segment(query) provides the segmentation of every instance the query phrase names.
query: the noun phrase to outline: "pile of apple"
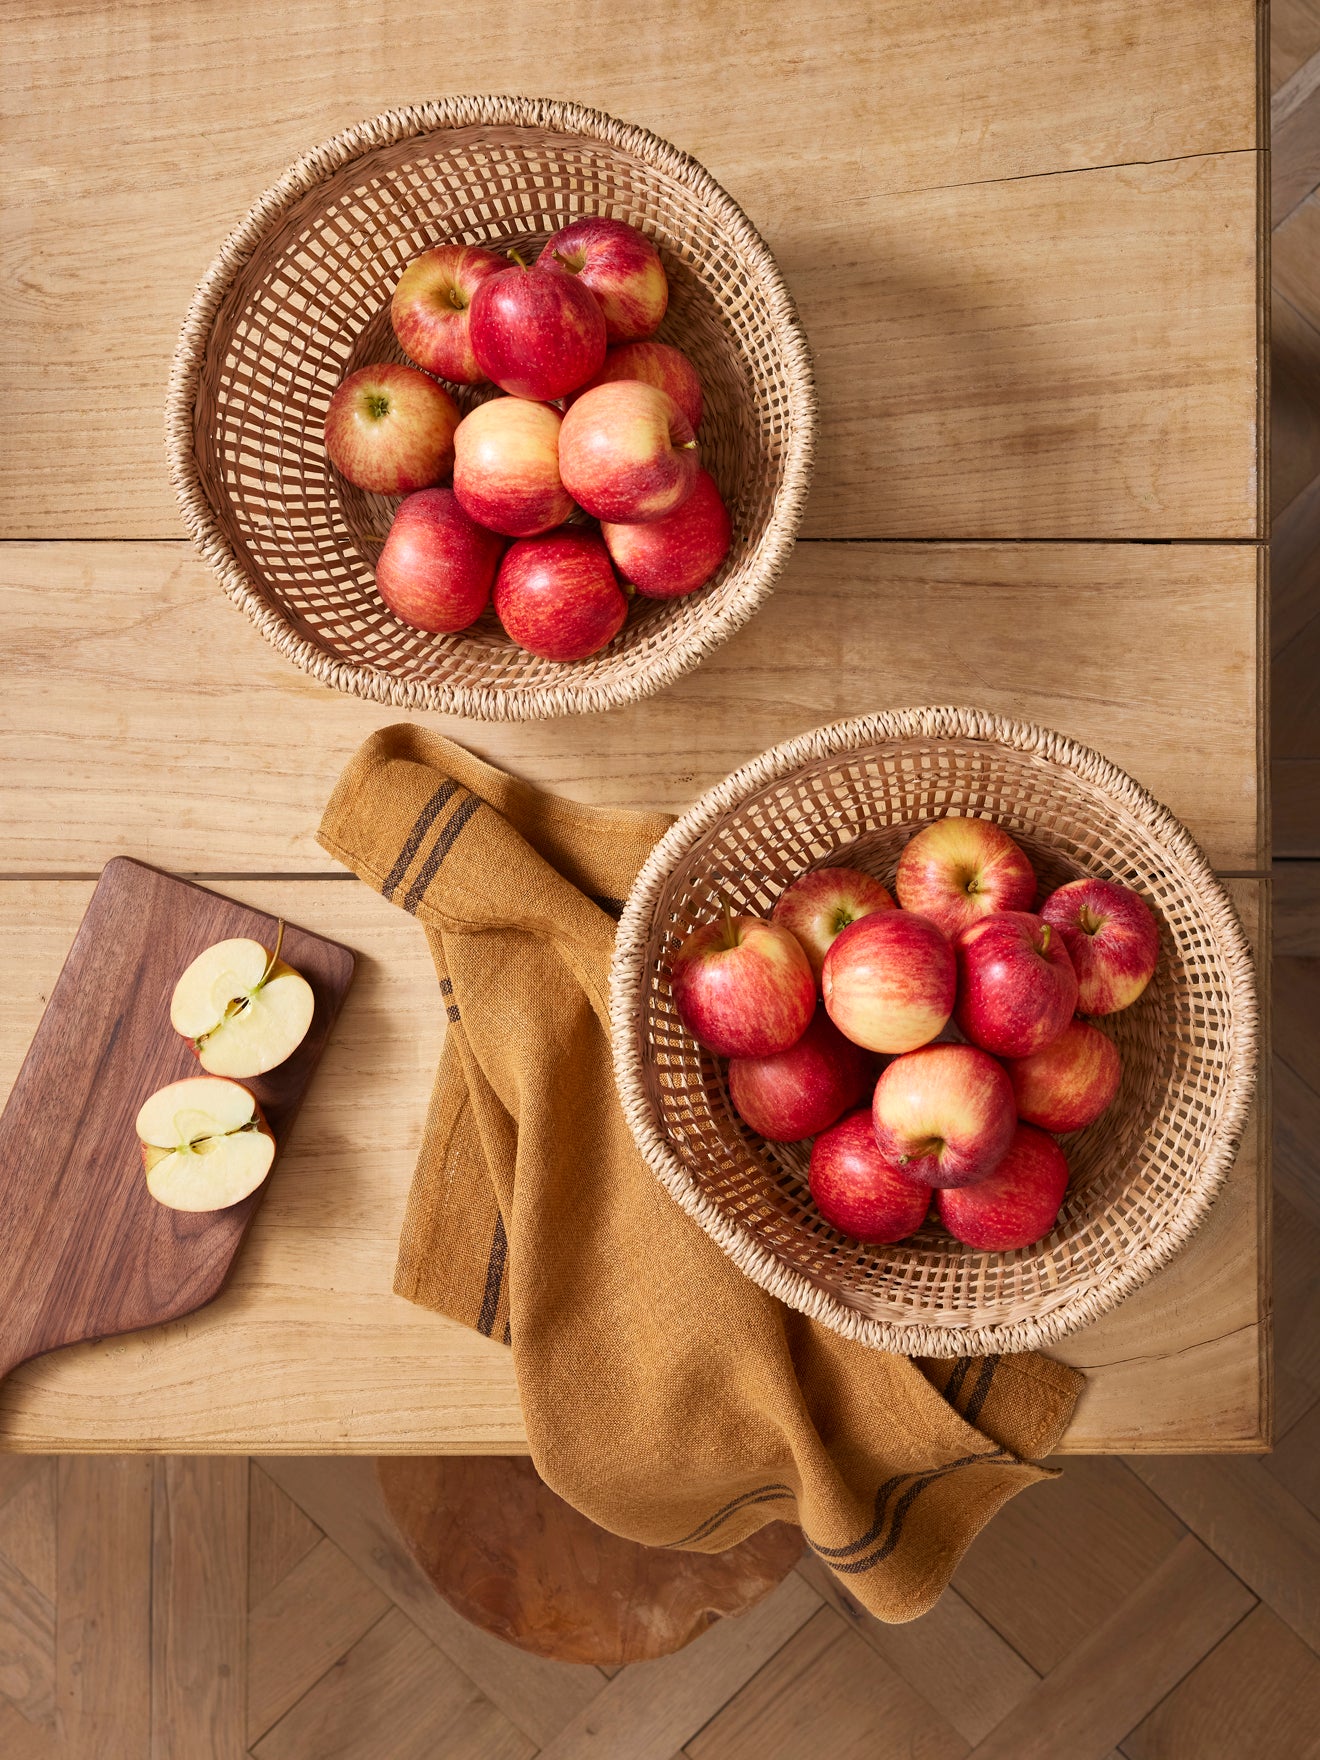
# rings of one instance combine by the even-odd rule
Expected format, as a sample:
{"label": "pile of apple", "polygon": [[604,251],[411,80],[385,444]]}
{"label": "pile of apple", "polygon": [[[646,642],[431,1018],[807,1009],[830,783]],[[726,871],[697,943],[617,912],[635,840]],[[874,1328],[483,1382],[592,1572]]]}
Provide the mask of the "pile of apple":
{"label": "pile of apple", "polygon": [[304,1040],[314,1016],[314,993],[306,978],[280,958],[284,927],[281,920],[272,952],[250,938],[234,938],[211,945],[195,958],[177,980],[171,999],[171,1024],[188,1042],[206,1075],[183,1079],[157,1090],[142,1105],[135,1121],[150,1195],[167,1207],[195,1213],[224,1209],[246,1197],[264,1181],[273,1163],[276,1143],[255,1096],[235,1078],[258,1077],[286,1061]]}
{"label": "pile of apple", "polygon": [[770,1142],[813,1140],[808,1181],[818,1211],[838,1230],[864,1243],[898,1243],[934,1216],[958,1241],[984,1251],[1009,1251],[1038,1241],[1054,1226],[1068,1185],[1069,1167],[1057,1139],[1098,1120],[1119,1090],[1122,1058],[1112,1039],[1086,1016],[1106,1016],[1131,1004],[1149,984],[1158,960],[1158,927],[1146,902],[1127,886],[1099,878],[1082,878],[1055,889],[1035,913],[1038,879],[1024,851],[994,822],[950,815],[913,835],[900,854],[895,880],[896,902],[881,883],[859,870],[831,866],[809,872],[784,890],[768,918],[725,915],[688,936],[671,965],[672,995],[681,1020],[703,1047],[728,1058],[728,1092],[738,1116]]}
{"label": "pile of apple", "polygon": [[[731,521],[714,481],[701,466],[695,433],[703,417],[702,389],[694,367],[678,348],[651,340],[668,306],[668,282],[656,248],[642,232],[618,220],[589,216],[559,231],[531,265],[472,246],[441,244],[411,262],[395,289],[390,312],[398,341],[415,366],[388,364],[356,370],[337,388],[326,415],[325,444],[332,463],[349,482],[373,493],[402,496],[376,567],[377,590],[396,617],[428,633],[456,633],[473,623],[491,603],[511,640],[541,658],[563,662],[583,659],[608,645],[626,621],[629,593],[665,600],[693,592],[713,578],[731,547]],[[501,393],[463,415],[439,377],[459,386],[492,383]]]}

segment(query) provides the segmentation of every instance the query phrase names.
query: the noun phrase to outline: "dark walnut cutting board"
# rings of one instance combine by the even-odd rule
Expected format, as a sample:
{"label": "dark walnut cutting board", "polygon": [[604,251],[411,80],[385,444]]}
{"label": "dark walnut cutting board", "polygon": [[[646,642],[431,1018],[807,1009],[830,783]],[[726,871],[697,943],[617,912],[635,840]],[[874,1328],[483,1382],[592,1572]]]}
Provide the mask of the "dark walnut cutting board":
{"label": "dark walnut cutting board", "polygon": [[[247,936],[273,948],[279,920],[128,858],[115,858],[105,867],[0,1120],[0,1377],[31,1357],[68,1343],[123,1333],[189,1314],[218,1295],[266,1186],[223,1212],[185,1213],[163,1207],[149,1195],[134,1126],[139,1106],[155,1089],[186,1076],[204,1074],[186,1042],[171,1027],[169,1013],[174,982],[194,957],[215,941]],[[307,977],[316,998],[312,1024],[300,1048],[280,1067],[244,1083],[257,1097],[276,1140],[277,1161],[353,976],[354,954],[341,945],[287,923],[281,957]]]}

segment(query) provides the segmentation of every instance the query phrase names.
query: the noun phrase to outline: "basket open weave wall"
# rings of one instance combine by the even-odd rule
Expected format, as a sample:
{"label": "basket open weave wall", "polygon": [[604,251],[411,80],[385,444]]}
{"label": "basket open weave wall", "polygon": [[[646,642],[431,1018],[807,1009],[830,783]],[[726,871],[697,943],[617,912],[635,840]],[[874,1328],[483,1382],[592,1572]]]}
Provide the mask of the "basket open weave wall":
{"label": "basket open weave wall", "polygon": [[[701,166],[651,134],[574,104],[506,97],[461,97],[385,114],[343,133],[300,159],[258,202],[229,239],[198,289],[178,344],[168,398],[166,447],[186,526],[230,595],[283,654],[324,681],[372,700],[494,719],[539,717],[611,707],[657,691],[687,671],[755,611],[790,554],[810,476],[816,409],[809,355],[791,298],[759,233]],[[493,614],[457,636],[427,636],[393,617],[374,590],[373,570],[395,503],[351,488],[328,464],[321,432],[331,394],[348,371],[382,360],[402,360],[389,320],[389,300],[403,268],[422,251],[444,240],[536,252],[552,232],[585,214],[607,214],[638,226],[655,240],[671,283],[670,307],[658,337],[681,346],[696,364],[706,398],[700,453],[730,506],[735,542],[715,581],[684,600],[633,602],[626,627],[602,653],[568,665],[537,659],[508,641]],[[493,389],[452,388],[464,408]]]}
{"label": "basket open weave wall", "polygon": [[[1252,957],[1232,904],[1185,827],[1123,772],[1089,749],[1046,730],[961,709],[929,707],[840,722],[775,748],[710,791],[665,835],[636,882],[618,930],[611,996],[614,1060],[623,1107],[642,1153],[674,1197],[751,1277],[784,1302],[873,1347],[915,1355],[944,1356],[1037,1349],[1103,1314],[1165,1264],[1199,1225],[1233,1163],[1255,1082],[1257,1023]],[[813,1208],[807,1185],[808,1145],[768,1145],[739,1121],[729,1102],[722,1062],[700,1048],[676,1018],[667,974],[674,954],[692,928],[716,916],[723,896],[738,910],[766,915],[786,885],[812,867],[841,864],[864,868],[891,886],[899,850],[921,823],[953,813],[993,818],[1027,849],[1045,893],[1087,873],[1112,878],[1137,889],[1157,913],[1162,938],[1159,970],[1138,1003],[1104,1021],[1124,1057],[1121,1092],[1102,1120],[1062,1141],[1073,1178],[1052,1234],[1030,1248],[1002,1255],[974,1251],[929,1227],[898,1246],[864,1247],[831,1229]]]}

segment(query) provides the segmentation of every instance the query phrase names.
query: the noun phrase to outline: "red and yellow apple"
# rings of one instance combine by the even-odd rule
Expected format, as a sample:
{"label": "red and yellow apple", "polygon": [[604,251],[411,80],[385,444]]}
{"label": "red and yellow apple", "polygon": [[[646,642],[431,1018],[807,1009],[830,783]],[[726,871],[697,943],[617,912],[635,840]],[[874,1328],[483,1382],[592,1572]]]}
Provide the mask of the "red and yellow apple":
{"label": "red and yellow apple", "polygon": [[452,633],[468,627],[486,609],[505,540],[469,518],[451,488],[434,488],[414,493],[399,504],[376,566],[376,584],[383,600],[395,615],[413,627],[431,633]]}
{"label": "red and yellow apple", "polygon": [[263,1182],[273,1162],[276,1144],[252,1093],[235,1081],[209,1076],[183,1079],[154,1092],[137,1113],[136,1126],[150,1195],[168,1207],[190,1213],[224,1209],[246,1197]]}
{"label": "red and yellow apple", "polygon": [[994,822],[973,817],[949,816],[931,823],[913,836],[900,853],[894,887],[901,907],[926,915],[953,940],[981,916],[998,911],[1028,911],[1036,898],[1037,880],[1029,859],[1013,839]]}
{"label": "red and yellow apple", "polygon": [[391,301],[391,322],[401,348],[417,365],[456,384],[477,384],[485,377],[470,343],[470,306],[477,287],[485,280],[508,269],[507,260],[478,247],[446,243],[422,253],[404,270]]}
{"label": "red and yellow apple", "polygon": [[748,915],[734,916],[726,905],[722,918],[700,927],[687,937],[673,960],[670,977],[675,1007],[684,1026],[705,1047],[727,1057],[767,1057],[786,1050],[800,1039],[813,1017],[816,990],[807,957],[792,935],[771,921]]}
{"label": "red and yellow apple", "polygon": [[1159,953],[1159,929],[1151,909],[1137,892],[1117,882],[1096,878],[1083,878],[1060,887],[1045,901],[1040,914],[1061,934],[1077,973],[1079,988],[1078,1008],[1084,1014],[1105,1015],[1132,1004],[1146,988],[1156,969]]}
{"label": "red and yellow apple", "polygon": [[1123,1065],[1118,1048],[1105,1032],[1083,1020],[1072,1020],[1057,1039],[1025,1058],[1010,1060],[1005,1064],[1013,1086],[1019,1118],[1052,1133],[1065,1134],[1087,1127],[1103,1114],[1118,1093]]}
{"label": "red and yellow apple", "polygon": [[873,1097],[872,1114],[878,1150],[899,1176],[923,1187],[946,1188],[971,1184],[992,1174],[1007,1152],[1017,1122],[1011,1083],[1002,1065],[976,1046],[940,1043],[897,1057],[880,1074]]}
{"label": "red and yellow apple", "polygon": [[595,296],[603,314],[609,342],[615,343],[648,337],[659,327],[668,306],[668,282],[655,245],[642,232],[624,222],[604,216],[589,216],[568,225],[548,241],[537,260],[537,268],[574,277]]}
{"label": "red and yellow apple", "polygon": [[932,1190],[913,1182],[883,1157],[877,1144],[870,1111],[863,1109],[847,1116],[815,1138],[810,1158],[808,1180],[813,1200],[824,1219],[840,1232],[867,1244],[891,1244],[902,1240],[919,1229],[927,1216]]}
{"label": "red and yellow apple", "polygon": [[494,608],[507,634],[527,651],[547,659],[564,662],[583,659],[607,645],[625,621],[628,606],[599,535],[589,531],[562,531],[513,543],[501,562],[494,590]]}
{"label": "red and yellow apple", "polygon": [[1072,1017],[1078,1001],[1078,981],[1061,934],[1040,917],[1028,912],[1006,911],[977,919],[956,942],[958,989],[955,1022],[966,1038],[987,1051],[1004,1058],[1025,1058],[1059,1037]]}
{"label": "red and yellow apple", "polygon": [[673,512],[692,494],[700,462],[691,426],[671,396],[658,388],[632,379],[599,385],[574,401],[565,414],[559,438],[559,468],[565,488],[590,515],[610,524],[645,523]]}
{"label": "red and yellow apple", "polygon": [[937,1205],[941,1222],[957,1240],[980,1251],[1007,1252],[1033,1244],[1049,1233],[1056,1221],[1068,1186],[1069,1170],[1063,1151],[1050,1135],[1029,1125],[1018,1124],[1005,1157],[988,1177],[974,1185],[937,1192]]}
{"label": "red and yellow apple", "polygon": [[329,403],[324,426],[325,447],[333,465],[349,482],[366,491],[386,495],[405,494],[436,484],[453,466],[455,434],[461,415],[451,395],[429,375],[409,366],[382,363],[351,373],[338,387]]}
{"label": "red and yellow apple", "polygon": [[834,939],[824,957],[821,976],[822,994],[831,1019],[848,1038],[872,1051],[897,1054],[910,1051],[936,1038],[950,1018],[956,995],[956,963],[952,945],[932,921],[915,913],[899,910],[878,910],[851,923]]}
{"label": "red and yellow apple", "polygon": [[483,375],[510,394],[535,401],[553,401],[582,385],[599,371],[606,357],[606,322],[599,303],[579,278],[515,262],[480,282],[472,296],[468,331],[475,359]]}
{"label": "red and yellow apple", "polygon": [[839,1033],[820,1007],[799,1039],[786,1050],[763,1057],[731,1058],[728,1068],[729,1094],[737,1114],[754,1130],[770,1141],[791,1142],[816,1134],[835,1122],[846,1110],[857,1105],[870,1088],[874,1069],[873,1057]]}
{"label": "red and yellow apple", "polygon": [[285,1062],[308,1033],[314,1013],[314,992],[305,978],[280,958],[285,926],[281,921],[273,952],[251,938],[231,938],[211,945],[193,959],[176,982],[171,999],[171,1024],[191,1045],[204,1071],[219,1077],[253,1078]]}
{"label": "red and yellow apple", "polygon": [[704,405],[700,379],[690,360],[677,347],[651,340],[624,343],[608,350],[603,367],[582,389],[570,395],[569,402],[601,383],[626,379],[640,380],[666,391],[682,411],[695,431],[702,425]]}
{"label": "red and yellow apple", "polygon": [[730,517],[714,481],[706,471],[699,469],[689,495],[674,511],[646,523],[602,523],[602,536],[623,578],[645,597],[667,599],[690,594],[714,578],[732,545]]}
{"label": "red and yellow apple", "polygon": [[469,518],[491,530],[515,537],[533,537],[563,523],[573,511],[573,503],[560,478],[559,459],[560,413],[547,405],[513,397],[500,397],[472,409],[455,430],[454,493]]}
{"label": "red and yellow apple", "polygon": [[819,985],[825,955],[840,933],[856,920],[877,913],[896,909],[888,890],[871,875],[850,867],[833,866],[813,869],[788,886],[776,902],[770,917],[794,934],[807,955]]}

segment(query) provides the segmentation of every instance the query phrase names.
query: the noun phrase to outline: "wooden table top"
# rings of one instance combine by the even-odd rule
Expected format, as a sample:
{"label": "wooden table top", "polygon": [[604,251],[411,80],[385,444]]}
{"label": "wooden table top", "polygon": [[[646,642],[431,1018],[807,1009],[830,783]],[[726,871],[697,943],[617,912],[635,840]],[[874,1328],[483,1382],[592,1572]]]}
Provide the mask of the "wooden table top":
{"label": "wooden table top", "polygon": [[[650,128],[697,156],[748,210],[787,273],[817,358],[823,433],[802,544],[766,609],[692,675],[661,698],[606,716],[506,727],[423,718],[526,777],[586,800],[676,809],[765,746],[836,717],[923,702],[968,704],[1041,722],[1100,748],[1172,807],[1201,841],[1266,950],[1269,884],[1262,760],[1264,177],[1257,11],[1252,0],[841,1],[768,9],[754,0],[517,0],[475,9],[244,0],[32,0],[10,11],[5,420],[0,426],[0,823],[0,1092],[12,1082],[100,867],[120,852],[198,877],[359,949],[359,978],[227,1293],[192,1319],[31,1362],[0,1388],[0,1448],[37,1451],[516,1452],[526,1446],[508,1351],[391,1295],[394,1247],[444,1025],[421,927],[330,864],[312,835],[337,773],[358,742],[392,714],[314,683],[279,658],[232,606],[184,539],[163,462],[162,401],[174,340],[195,282],[249,203],[307,146],[376,111],[450,92],[509,91],[574,98]],[[1269,1434],[1266,1272],[1261,1246],[1268,1172],[1263,1108],[1219,1203],[1191,1247],[1121,1309],[1057,1348],[1091,1377],[1066,1445],[1074,1452],[1252,1450]]]}

